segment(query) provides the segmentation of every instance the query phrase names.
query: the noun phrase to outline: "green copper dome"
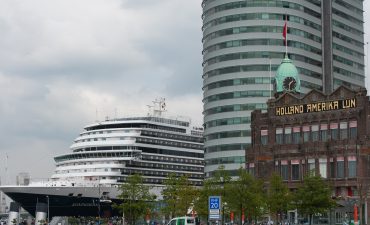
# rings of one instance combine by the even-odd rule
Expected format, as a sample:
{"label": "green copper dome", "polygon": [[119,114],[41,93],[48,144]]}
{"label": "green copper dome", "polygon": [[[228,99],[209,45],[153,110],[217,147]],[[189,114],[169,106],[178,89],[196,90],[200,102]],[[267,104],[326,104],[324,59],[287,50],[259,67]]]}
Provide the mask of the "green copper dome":
{"label": "green copper dome", "polygon": [[299,74],[297,69],[290,59],[289,59],[287,55],[286,55],[276,72],[275,78],[276,84],[276,91],[277,93],[286,92],[300,92],[300,83]]}

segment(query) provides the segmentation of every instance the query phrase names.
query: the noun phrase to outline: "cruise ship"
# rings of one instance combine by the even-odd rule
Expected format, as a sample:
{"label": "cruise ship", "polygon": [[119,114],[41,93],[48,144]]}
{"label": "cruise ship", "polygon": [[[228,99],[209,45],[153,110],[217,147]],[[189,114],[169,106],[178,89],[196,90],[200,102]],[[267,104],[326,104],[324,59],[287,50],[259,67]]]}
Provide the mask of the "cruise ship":
{"label": "cruise ship", "polygon": [[26,210],[34,216],[37,202],[43,202],[48,204],[49,216],[86,216],[113,215],[117,213],[112,208],[112,203],[118,203],[119,185],[125,182],[131,174],[141,174],[146,185],[150,185],[151,191],[160,199],[164,181],[172,172],[179,176],[186,175],[193,186],[202,186],[204,172],[203,127],[192,127],[190,119],[172,119],[164,117],[165,105],[164,99],[153,101],[152,112],[145,116],[108,119],[88,125],[84,129],[71,145],[69,153],[59,155],[54,157],[56,168],[54,173],[48,181],[33,182],[27,186],[1,186],[1,190],[14,201],[20,204]]}

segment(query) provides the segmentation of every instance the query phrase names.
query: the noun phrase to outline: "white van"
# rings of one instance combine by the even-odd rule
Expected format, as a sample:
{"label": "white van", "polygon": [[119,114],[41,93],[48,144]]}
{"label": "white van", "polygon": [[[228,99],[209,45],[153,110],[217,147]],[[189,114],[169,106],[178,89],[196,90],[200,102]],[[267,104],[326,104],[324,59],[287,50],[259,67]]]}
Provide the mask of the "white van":
{"label": "white van", "polygon": [[166,225],[197,225],[196,222],[196,218],[194,217],[189,217],[186,216],[182,217],[178,217],[171,219],[169,223]]}

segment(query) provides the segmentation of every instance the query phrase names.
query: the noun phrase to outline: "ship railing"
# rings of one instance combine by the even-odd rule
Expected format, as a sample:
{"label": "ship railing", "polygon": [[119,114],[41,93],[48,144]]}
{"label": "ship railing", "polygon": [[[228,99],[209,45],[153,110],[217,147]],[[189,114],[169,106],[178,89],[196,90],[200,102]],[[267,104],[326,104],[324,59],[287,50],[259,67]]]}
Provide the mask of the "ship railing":
{"label": "ship railing", "polygon": [[110,184],[105,184],[101,182],[98,181],[100,180],[92,180],[76,179],[64,180],[44,179],[36,178],[38,179],[32,179],[29,184],[30,185],[23,185],[26,186],[33,186],[52,187],[98,187],[100,182],[100,186],[113,186]]}
{"label": "ship railing", "polygon": [[[117,118],[110,120],[113,121],[126,121],[139,120],[143,120],[157,122],[180,126],[189,127],[190,119],[186,119],[189,120],[189,121],[184,121],[176,119],[172,119],[159,117],[153,116],[149,116],[145,117],[137,117],[121,118]],[[109,119],[108,121],[110,121]]]}

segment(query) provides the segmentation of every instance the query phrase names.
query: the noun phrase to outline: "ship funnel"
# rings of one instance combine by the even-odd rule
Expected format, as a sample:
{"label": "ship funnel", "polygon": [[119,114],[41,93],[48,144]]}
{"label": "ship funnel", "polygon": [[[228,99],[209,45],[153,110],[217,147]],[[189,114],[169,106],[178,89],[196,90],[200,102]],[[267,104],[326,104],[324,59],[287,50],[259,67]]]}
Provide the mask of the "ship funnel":
{"label": "ship funnel", "polygon": [[36,205],[36,212],[35,221],[35,225],[42,225],[46,224],[47,220],[46,222],[47,212],[47,208],[48,208],[46,203],[44,203],[38,202]]}
{"label": "ship funnel", "polygon": [[8,217],[8,223],[6,224],[11,225],[18,225],[19,223],[19,213],[20,205],[16,202],[11,202],[10,205],[10,209]]}

